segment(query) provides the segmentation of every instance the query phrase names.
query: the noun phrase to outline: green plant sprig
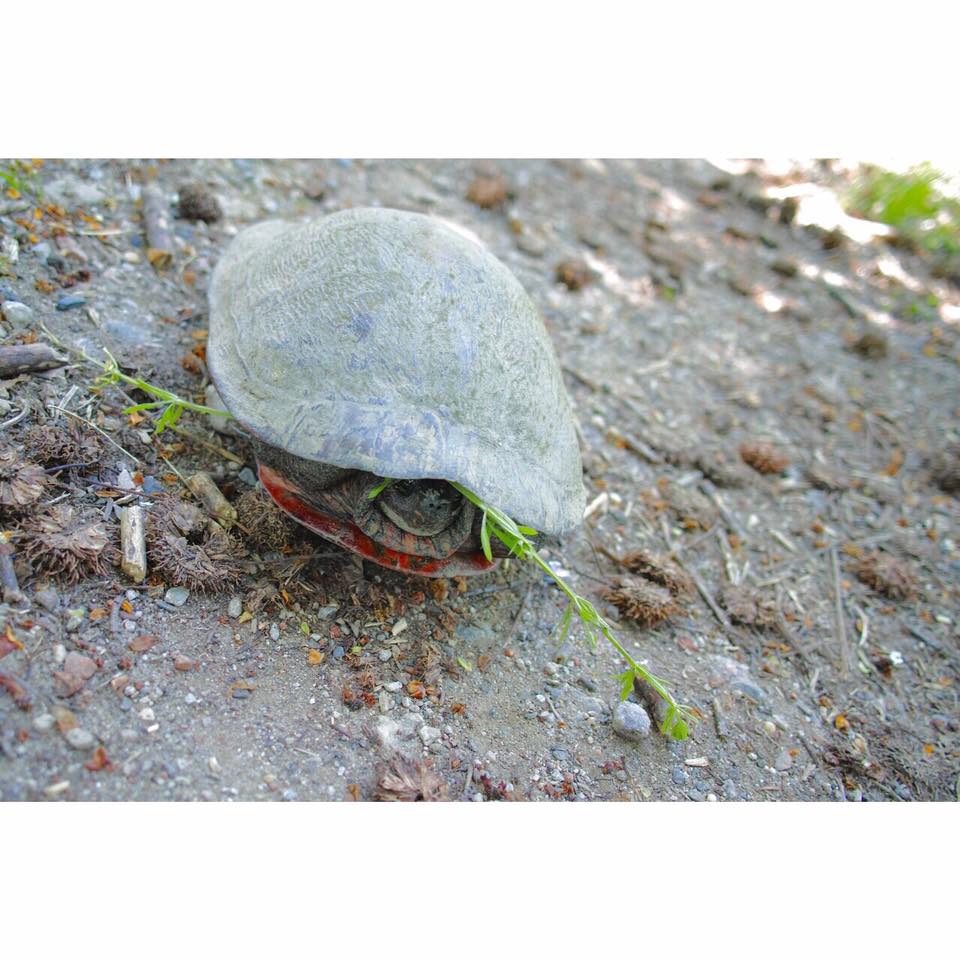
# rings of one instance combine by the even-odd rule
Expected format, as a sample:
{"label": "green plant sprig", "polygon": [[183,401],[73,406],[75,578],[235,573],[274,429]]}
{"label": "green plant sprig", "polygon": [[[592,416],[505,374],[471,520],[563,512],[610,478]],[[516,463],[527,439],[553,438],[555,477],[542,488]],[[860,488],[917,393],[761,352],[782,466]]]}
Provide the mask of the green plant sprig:
{"label": "green plant sprig", "polygon": [[122,413],[129,414],[147,410],[160,410],[160,415],[153,425],[154,432],[159,435],[168,427],[174,427],[186,409],[197,413],[224,416],[232,419],[232,414],[226,411],[191,402],[175,394],[154,385],[140,378],[127,375],[120,370],[118,361],[103,347],[105,353],[109,359],[101,364],[103,371],[95,381],[95,386],[106,386],[122,382],[156,398],[152,401],[132,405],[124,409]]}
{"label": "green plant sprig", "polygon": [[519,559],[532,561],[550,576],[567,597],[569,601],[561,623],[561,640],[567,635],[574,612],[580,617],[590,642],[595,646],[600,635],[606,638],[628,664],[627,670],[617,676],[621,686],[620,692],[621,700],[625,700],[633,688],[635,678],[641,678],[669,705],[660,727],[661,733],[679,740],[686,738],[689,732],[689,724],[693,719],[692,711],[675,700],[663,681],[637,662],[614,636],[612,629],[592,603],[572,590],[552,567],[544,560],[528,537],[537,534],[532,528],[517,524],[503,512],[487,504],[478,496],[455,481],[452,486],[482,511],[480,534],[483,551],[488,560],[492,560],[489,535],[494,534]]}

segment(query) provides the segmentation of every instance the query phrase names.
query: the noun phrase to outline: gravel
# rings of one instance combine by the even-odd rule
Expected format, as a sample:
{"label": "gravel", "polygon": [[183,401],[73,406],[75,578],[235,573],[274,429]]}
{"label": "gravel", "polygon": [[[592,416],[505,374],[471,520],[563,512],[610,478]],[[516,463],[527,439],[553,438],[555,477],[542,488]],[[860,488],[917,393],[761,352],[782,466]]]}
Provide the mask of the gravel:
{"label": "gravel", "polygon": [[629,741],[638,742],[649,736],[651,729],[651,720],[645,709],[639,704],[629,701],[624,701],[617,704],[613,709],[613,729],[620,736]]}
{"label": "gravel", "polygon": [[184,587],[179,586],[168,589],[165,594],[164,598],[166,602],[176,607],[182,607],[186,602],[190,595],[190,590]]}
{"label": "gravel", "polygon": [[66,732],[65,738],[71,747],[78,750],[89,750],[95,745],[96,740],[93,734],[81,727],[74,727]]}
{"label": "gravel", "polygon": [[3,318],[15,328],[20,328],[29,327],[33,322],[33,310],[28,306],[22,303],[15,301],[5,301],[2,305],[2,312]]}

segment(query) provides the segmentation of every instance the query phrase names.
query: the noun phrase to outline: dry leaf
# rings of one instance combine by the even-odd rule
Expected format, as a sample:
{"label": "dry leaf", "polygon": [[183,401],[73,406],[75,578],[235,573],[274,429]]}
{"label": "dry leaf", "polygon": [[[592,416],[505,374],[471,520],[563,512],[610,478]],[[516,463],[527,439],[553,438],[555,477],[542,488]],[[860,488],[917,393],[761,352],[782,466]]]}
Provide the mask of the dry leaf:
{"label": "dry leaf", "polygon": [[141,635],[128,643],[128,649],[136,653],[142,653],[147,651],[160,642],[160,638],[154,635]]}

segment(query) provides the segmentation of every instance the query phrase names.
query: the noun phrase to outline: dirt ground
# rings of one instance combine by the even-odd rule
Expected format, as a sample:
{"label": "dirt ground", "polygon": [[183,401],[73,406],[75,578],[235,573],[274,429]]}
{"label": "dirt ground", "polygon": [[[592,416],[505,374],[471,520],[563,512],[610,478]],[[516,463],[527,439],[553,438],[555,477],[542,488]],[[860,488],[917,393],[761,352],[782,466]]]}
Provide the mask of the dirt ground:
{"label": "dirt ground", "polygon": [[[5,601],[0,610],[0,797],[5,800],[369,800],[380,794],[474,800],[954,800],[958,793],[958,444],[960,288],[919,255],[838,211],[850,174],[837,164],[679,161],[181,161],[46,161],[0,199],[4,345],[51,342],[68,365],[7,378],[0,386],[0,498]],[[238,534],[222,557],[194,530],[175,563],[151,541],[150,574],[140,586],[121,573],[116,555],[120,509],[142,503],[157,518],[185,493],[180,478],[205,469],[233,504],[254,488],[248,443],[188,414],[174,430],[151,436],[149,415],[122,412],[143,394],[94,384],[99,370],[68,350],[111,351],[125,372],[202,401],[205,385],[206,292],[211,269],[237,230],[266,218],[314,216],[360,204],[425,211],[468,227],[516,274],[541,311],[556,348],[581,431],[589,516],[582,529],[547,548],[548,555],[615,625],[621,641],[699,715],[686,741],[620,730],[616,652],[589,647],[578,630],[558,640],[563,597],[550,581],[514,561],[483,577],[436,583],[372,568],[309,535],[284,530],[275,544]],[[645,628],[602,596],[626,571],[617,558],[642,549],[679,567],[669,617]],[[172,265],[151,264],[140,213],[145,186],[157,186],[175,235]],[[223,214],[209,223],[177,216],[185,184],[199,184]],[[189,568],[189,597],[174,589]]]}

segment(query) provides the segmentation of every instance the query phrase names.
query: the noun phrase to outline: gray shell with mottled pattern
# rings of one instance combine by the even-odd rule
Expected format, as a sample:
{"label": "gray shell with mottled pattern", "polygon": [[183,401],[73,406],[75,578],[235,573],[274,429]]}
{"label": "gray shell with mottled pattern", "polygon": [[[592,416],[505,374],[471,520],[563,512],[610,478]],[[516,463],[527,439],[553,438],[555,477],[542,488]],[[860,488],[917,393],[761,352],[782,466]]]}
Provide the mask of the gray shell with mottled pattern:
{"label": "gray shell with mottled pattern", "polygon": [[247,229],[236,237],[215,269],[210,288],[209,366],[225,406],[252,435],[295,456],[387,477],[457,481],[519,521],[551,534],[566,531],[581,522],[584,506],[581,462],[572,414],[554,351],[535,307],[511,272],[474,240],[432,217],[389,209],[359,207],[303,223],[269,221]]}

